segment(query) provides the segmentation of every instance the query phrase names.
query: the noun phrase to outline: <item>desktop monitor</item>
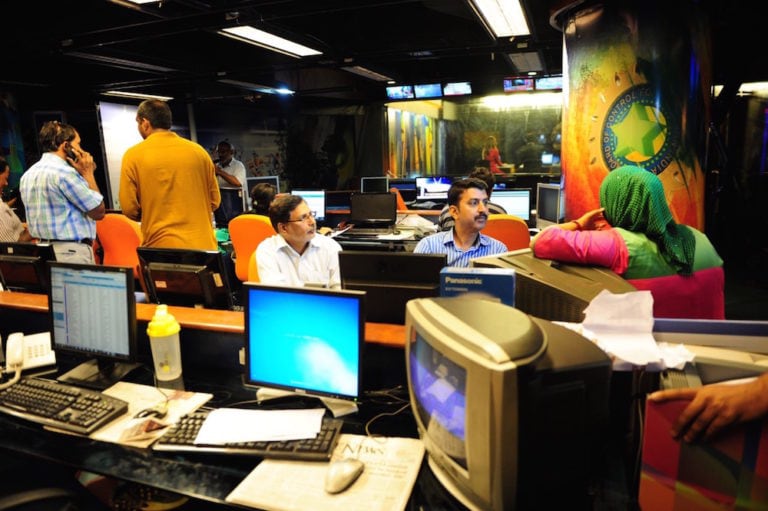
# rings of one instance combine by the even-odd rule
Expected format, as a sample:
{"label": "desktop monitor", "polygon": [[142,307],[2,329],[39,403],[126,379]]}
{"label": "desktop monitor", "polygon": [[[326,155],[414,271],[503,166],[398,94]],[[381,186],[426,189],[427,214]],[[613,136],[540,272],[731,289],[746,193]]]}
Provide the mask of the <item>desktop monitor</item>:
{"label": "desktop monitor", "polygon": [[565,216],[565,195],[559,183],[550,183],[538,182],[536,193],[536,228],[541,229],[554,224],[563,223]]}
{"label": "desktop monitor", "polygon": [[503,79],[503,90],[505,93],[509,92],[513,92],[534,91],[534,78],[511,77]]}
{"label": "desktop monitor", "polygon": [[409,397],[418,432],[426,449],[428,465],[438,481],[463,504],[471,509],[588,509],[590,488],[597,478],[609,425],[609,395],[611,364],[609,357],[592,342],[573,331],[503,304],[475,298],[442,298],[413,299],[407,304],[405,354]]}
{"label": "desktop monitor", "polygon": [[397,199],[395,194],[387,191],[380,193],[353,193],[350,197],[350,223],[360,226],[363,225],[380,225],[389,226],[394,225],[397,221]]}
{"label": "desktop monitor", "polygon": [[275,175],[269,175],[267,176],[250,176],[246,177],[247,188],[249,196],[247,199],[248,206],[252,208],[252,205],[250,199],[250,192],[254,186],[260,183],[267,183],[272,185],[275,187],[276,193],[280,193],[280,183],[279,176]]}
{"label": "desktop monitor", "polygon": [[420,99],[438,98],[442,97],[442,88],[440,83],[430,83],[428,84],[418,84],[414,85],[415,98]]}
{"label": "desktop monitor", "polygon": [[444,84],[443,89],[443,96],[457,96],[468,95],[472,94],[472,87],[470,82],[449,82]]}
{"label": "desktop monitor", "polygon": [[398,100],[407,99],[415,99],[415,94],[414,89],[412,85],[400,85],[396,86],[386,86],[386,95],[388,99]]}
{"label": "desktop monitor", "polygon": [[249,282],[243,284],[245,325],[244,333],[245,353],[245,386],[279,390],[321,398],[328,407],[334,406],[334,399],[355,403],[360,399],[362,390],[362,367],[364,340],[365,292],[302,287],[274,286]]}
{"label": "desktop monitor", "polygon": [[318,222],[322,222],[325,220],[326,210],[325,190],[320,189],[318,190],[294,190],[290,193],[303,197],[310,209],[315,215],[315,217]]}
{"label": "desktop monitor", "polygon": [[515,307],[526,313],[552,321],[582,322],[584,318],[584,310],[594,297],[604,289],[618,294],[637,290],[630,283],[607,268],[560,263],[550,260],[535,257],[530,249],[522,249],[492,256],[476,258],[471,261],[472,267],[511,268],[515,270]]}
{"label": "desktop monitor", "polygon": [[434,199],[447,200],[448,191],[452,183],[452,178],[449,176],[433,176],[429,177],[416,177],[416,185],[418,192],[417,199]]}
{"label": "desktop monitor", "polygon": [[537,91],[544,90],[562,90],[563,86],[563,79],[562,74],[558,76],[551,76],[541,77],[535,78],[535,88]]}
{"label": "desktop monitor", "polygon": [[531,201],[531,188],[518,188],[516,189],[506,188],[492,191],[491,197],[490,201],[501,206],[508,214],[516,216],[526,221],[530,221]]}
{"label": "desktop monitor", "polygon": [[102,390],[121,380],[132,370],[137,367],[137,327],[133,269],[129,267],[109,266],[59,262],[48,262],[50,287],[48,293],[51,340],[58,359],[69,355],[76,359],[88,359],[68,372],[58,377],[61,382]]}
{"label": "desktop monitor", "polygon": [[208,251],[204,250],[138,247],[137,251],[141,269],[150,302],[163,304],[228,310],[234,306],[228,271],[225,266],[222,253],[217,250]]}
{"label": "desktop monitor", "polygon": [[418,254],[410,252],[397,252],[352,250],[339,252],[339,260],[342,288],[367,292],[366,307],[366,321],[373,322],[400,324],[405,324],[405,306],[408,301],[415,298],[440,296],[440,271],[446,266],[447,256],[443,254]]}
{"label": "desktop monitor", "polygon": [[395,179],[390,179],[388,184],[390,188],[397,188],[406,203],[417,200],[418,192],[415,178],[408,179],[406,178],[397,178]]}
{"label": "desktop monitor", "polygon": [[361,177],[361,192],[366,193],[376,193],[387,192],[389,191],[388,178],[380,176],[372,177]]}
{"label": "desktop monitor", "polygon": [[0,283],[4,290],[43,294],[47,293],[49,288],[48,271],[46,265],[46,261],[55,261],[56,257],[52,245],[45,243],[7,242],[0,242]]}

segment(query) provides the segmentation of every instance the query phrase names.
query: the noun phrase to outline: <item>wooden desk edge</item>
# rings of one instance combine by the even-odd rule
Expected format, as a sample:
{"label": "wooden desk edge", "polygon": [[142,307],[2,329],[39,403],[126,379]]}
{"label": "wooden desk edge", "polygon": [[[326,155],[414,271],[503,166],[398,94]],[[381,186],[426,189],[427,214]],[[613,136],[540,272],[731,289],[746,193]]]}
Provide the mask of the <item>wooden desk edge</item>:
{"label": "wooden desk edge", "polygon": [[[244,332],[244,312],[174,306],[168,306],[169,311],[177,320],[182,328],[240,334]],[[405,325],[375,323],[365,323],[365,342],[380,344],[393,347],[404,347],[405,339]],[[44,313],[48,312],[48,300],[46,295],[16,292],[1,291],[0,296],[0,307],[5,308]],[[153,316],[156,306],[155,304],[138,303],[136,308],[137,322],[149,322]]]}

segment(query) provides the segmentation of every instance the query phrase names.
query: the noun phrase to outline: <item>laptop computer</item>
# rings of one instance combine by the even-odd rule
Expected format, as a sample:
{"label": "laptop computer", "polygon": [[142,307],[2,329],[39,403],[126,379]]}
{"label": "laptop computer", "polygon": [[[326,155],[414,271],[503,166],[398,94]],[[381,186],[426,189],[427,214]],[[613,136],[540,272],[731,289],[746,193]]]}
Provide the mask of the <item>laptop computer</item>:
{"label": "laptop computer", "polygon": [[396,194],[389,192],[377,192],[373,193],[353,193],[350,198],[350,217],[349,222],[355,226],[346,233],[351,236],[376,236],[396,233],[395,226],[397,221]]}

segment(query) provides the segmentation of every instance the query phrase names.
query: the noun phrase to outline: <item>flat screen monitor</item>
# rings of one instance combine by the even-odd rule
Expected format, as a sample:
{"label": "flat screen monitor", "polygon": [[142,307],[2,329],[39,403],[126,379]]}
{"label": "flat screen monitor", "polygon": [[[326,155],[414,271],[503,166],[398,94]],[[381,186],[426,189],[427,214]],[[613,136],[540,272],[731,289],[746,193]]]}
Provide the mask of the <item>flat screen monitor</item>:
{"label": "flat screen monitor", "polygon": [[534,91],[534,78],[511,77],[503,79],[503,92],[515,92]]}
{"label": "flat screen monitor", "polygon": [[410,401],[418,432],[426,449],[428,465],[440,483],[469,509],[588,509],[590,488],[596,480],[604,454],[605,437],[609,429],[609,398],[611,362],[608,356],[592,342],[571,330],[500,303],[477,298],[418,298],[407,303],[405,357]]}
{"label": "flat screen monitor", "polygon": [[[356,403],[360,399],[362,390],[362,366],[364,342],[365,292],[304,287],[273,286],[249,282],[243,284],[245,324],[244,332],[245,358],[245,386],[279,390],[321,398],[329,408],[335,406],[334,399]],[[296,316],[297,311],[301,311],[300,320]],[[292,316],[297,320],[286,320]]]}
{"label": "flat screen monitor", "polygon": [[544,90],[548,91],[553,90],[562,90],[563,86],[563,78],[560,74],[560,76],[555,76],[539,77],[535,79],[535,90]]}
{"label": "flat screen monitor", "polygon": [[415,201],[418,196],[418,192],[415,178],[407,179],[403,178],[401,179],[389,179],[389,185],[390,189],[393,187],[398,189],[403,199],[406,203]]}
{"label": "flat screen monitor", "polygon": [[46,265],[46,261],[55,261],[55,254],[52,245],[44,243],[10,242],[0,242],[0,283],[4,290],[43,294],[47,293],[49,288],[48,271]]}
{"label": "flat screen monitor", "polygon": [[470,82],[449,82],[443,85],[443,96],[457,96],[468,95],[472,94],[472,87]]}
{"label": "flat screen monitor", "polygon": [[270,175],[268,176],[250,176],[246,177],[247,187],[248,192],[249,196],[247,199],[247,205],[250,209],[253,207],[251,203],[250,196],[250,192],[254,186],[260,183],[267,183],[272,185],[275,187],[276,193],[280,193],[280,183],[279,176],[275,175]]}
{"label": "flat screen monitor", "polygon": [[396,252],[352,250],[339,252],[339,260],[342,288],[367,292],[366,305],[366,321],[373,322],[399,324],[405,324],[405,306],[408,301],[415,298],[440,296],[440,273],[447,263],[447,256],[443,254],[417,254],[410,252]]}
{"label": "flat screen monitor", "polygon": [[409,99],[414,99],[415,97],[414,89],[412,85],[400,85],[398,86],[390,86],[386,87],[386,94],[388,99],[398,100]]}
{"label": "flat screen monitor", "polygon": [[350,198],[350,223],[358,226],[369,225],[382,225],[387,226],[394,225],[397,220],[397,199],[395,194],[387,191],[382,193],[353,193]]}
{"label": "flat screen monitor", "polygon": [[440,98],[442,95],[442,88],[440,83],[431,83],[429,84],[417,84],[414,86],[415,98],[419,99]]}
{"label": "flat screen monitor", "polygon": [[352,190],[326,190],[325,198],[326,206],[326,213],[334,211],[344,211],[348,212],[350,208]]}
{"label": "flat screen monitor", "polygon": [[530,249],[521,249],[502,254],[472,259],[471,263],[472,267],[511,268],[515,270],[515,307],[526,313],[549,320],[581,323],[584,319],[584,311],[594,297],[604,289],[616,294],[635,291],[635,287],[611,270],[601,267],[567,264],[535,257]]}
{"label": "flat screen monitor", "polygon": [[87,360],[68,372],[58,377],[61,382],[102,390],[121,380],[132,370],[137,367],[137,328],[133,269],[128,267],[93,265],[59,262],[49,262],[49,315],[52,344],[58,358],[69,356]]}
{"label": "flat screen monitor", "polygon": [[434,199],[447,200],[448,191],[452,182],[452,178],[449,176],[433,176],[429,177],[416,177],[416,184],[418,192],[417,199]]}
{"label": "flat screen monitor", "polygon": [[548,183],[538,182],[536,194],[536,228],[541,229],[554,224],[563,223],[565,216],[565,195],[559,183]]}
{"label": "flat screen monitor", "polygon": [[518,188],[516,189],[508,188],[492,191],[491,198],[491,202],[502,206],[507,213],[518,217],[526,221],[530,221],[531,199],[532,194],[530,188]]}
{"label": "flat screen monitor", "polygon": [[389,192],[388,178],[381,176],[377,176],[375,177],[361,177],[361,192],[366,193]]}
{"label": "flat screen monitor", "polygon": [[173,305],[228,310],[233,307],[234,302],[230,286],[228,271],[225,265],[222,253],[217,250],[213,251],[184,249],[137,247],[141,270],[147,291],[149,302]]}
{"label": "flat screen monitor", "polygon": [[326,210],[325,190],[319,189],[321,190],[293,190],[291,194],[301,196],[315,215],[316,220],[320,222],[325,221]]}

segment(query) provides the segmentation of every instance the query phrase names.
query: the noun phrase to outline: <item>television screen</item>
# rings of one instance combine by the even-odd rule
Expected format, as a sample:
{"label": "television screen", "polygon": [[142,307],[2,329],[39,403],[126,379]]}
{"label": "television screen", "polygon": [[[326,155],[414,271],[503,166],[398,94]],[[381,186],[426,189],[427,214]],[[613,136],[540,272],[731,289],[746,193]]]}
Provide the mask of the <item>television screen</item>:
{"label": "television screen", "polygon": [[469,509],[588,509],[591,487],[599,476],[603,456],[601,450],[609,425],[609,406],[611,362],[608,356],[592,342],[571,330],[499,303],[479,299],[457,298],[422,298],[409,301],[406,310],[406,363],[409,397],[418,432],[426,449],[428,466],[442,486]]}
{"label": "television screen", "polygon": [[434,176],[430,177],[416,177],[416,185],[418,192],[417,199],[436,199],[447,200],[447,194],[452,182],[452,178],[449,176]]}
{"label": "television screen", "polygon": [[535,90],[562,90],[563,82],[563,76],[549,76],[547,77],[540,77],[535,79]]}
{"label": "television screen", "polygon": [[443,90],[443,96],[454,96],[467,95],[472,94],[472,88],[470,82],[449,82],[444,85]]}
{"label": "television screen", "polygon": [[304,198],[312,212],[314,212],[316,220],[320,222],[325,221],[325,190],[294,190],[290,193],[294,195],[298,195]]}
{"label": "television screen", "polygon": [[0,280],[1,288],[5,290],[44,294],[48,292],[48,270],[46,266],[46,261],[52,261],[56,259],[53,246],[47,243],[7,242],[0,242]]}
{"label": "television screen", "polygon": [[526,221],[530,220],[531,200],[531,189],[527,188],[523,188],[513,189],[509,188],[492,191],[491,202],[500,205],[508,214],[516,216]]}
{"label": "television screen", "polygon": [[[245,368],[244,381],[246,385],[289,391],[311,396],[336,398],[354,401],[360,399],[364,337],[365,297],[364,292],[301,287],[270,286],[264,284],[244,283],[245,345]],[[283,320],[294,315],[301,310],[301,320]]]}
{"label": "television screen", "polygon": [[137,366],[136,312],[133,269],[125,267],[49,262],[50,289],[48,294],[51,340],[57,357],[70,355],[88,360],[58,378],[61,382],[103,390],[120,380]]}
{"label": "television screen", "polygon": [[397,86],[390,86],[386,87],[387,98],[396,100],[405,99],[414,99],[415,97],[414,89],[412,85],[401,85]]}
{"label": "television screen", "polygon": [[437,98],[442,97],[442,88],[440,83],[432,83],[430,84],[418,84],[414,86],[415,97],[418,99]]}
{"label": "television screen", "polygon": [[504,92],[511,92],[534,91],[534,78],[522,78],[518,77],[516,78],[505,78],[503,81],[503,88]]}

